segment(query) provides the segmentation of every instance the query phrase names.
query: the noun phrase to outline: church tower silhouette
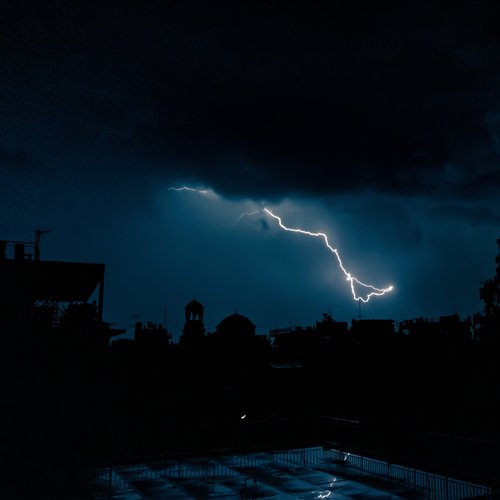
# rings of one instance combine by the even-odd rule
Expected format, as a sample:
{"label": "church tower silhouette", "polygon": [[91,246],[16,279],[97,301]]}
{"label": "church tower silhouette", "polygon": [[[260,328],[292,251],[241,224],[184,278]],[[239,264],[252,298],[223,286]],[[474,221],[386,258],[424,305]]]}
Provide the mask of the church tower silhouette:
{"label": "church tower silhouette", "polygon": [[185,306],[185,322],[182,335],[180,339],[181,343],[190,345],[198,343],[205,337],[205,329],[203,321],[204,307],[202,304],[195,299],[194,299]]}

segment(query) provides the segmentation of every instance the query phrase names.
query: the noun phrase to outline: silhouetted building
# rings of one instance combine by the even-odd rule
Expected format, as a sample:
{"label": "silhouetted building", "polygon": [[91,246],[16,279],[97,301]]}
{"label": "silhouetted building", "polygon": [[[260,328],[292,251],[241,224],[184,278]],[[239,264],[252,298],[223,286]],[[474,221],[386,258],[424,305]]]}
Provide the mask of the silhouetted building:
{"label": "silhouetted building", "polygon": [[317,335],[323,338],[328,338],[337,339],[344,336],[348,333],[348,326],[347,322],[343,322],[335,321],[331,315],[332,314],[323,313],[322,321],[317,321],[315,327]]}
{"label": "silhouetted building", "polygon": [[256,325],[247,317],[235,312],[222,320],[216,327],[216,332],[208,336],[208,344],[218,355],[223,357],[225,363],[233,364],[233,368],[245,369],[251,366],[256,366],[266,364],[269,357],[270,345],[266,335],[256,335]]}
{"label": "silhouetted building", "polygon": [[158,325],[149,321],[144,324],[141,322],[137,322],[135,327],[134,338],[136,345],[140,348],[153,349],[167,346],[171,337],[166,328],[160,324]]}
{"label": "silhouetted building", "polygon": [[50,321],[50,326],[56,326],[61,316],[61,305],[76,302],[87,302],[97,290],[96,314],[98,320],[102,320],[102,313],[104,278],[105,265],[101,264],[79,263],[48,261],[37,261],[15,258],[0,260],[0,300],[2,311],[0,316],[2,320],[9,318],[19,321],[32,320],[37,317],[37,312],[44,311],[43,317]]}
{"label": "silhouetted building", "polygon": [[354,338],[362,342],[377,342],[390,340],[394,334],[394,320],[376,319],[363,319],[359,320],[353,319],[351,325],[351,331]]}
{"label": "silhouetted building", "polygon": [[437,335],[439,335],[439,323],[423,317],[419,317],[411,320],[405,320],[399,323],[399,333],[413,337],[419,339],[432,338],[436,338]]}
{"label": "silhouetted building", "polygon": [[[75,336],[78,332],[101,339],[96,342],[108,346],[110,337],[124,332],[110,329],[102,320],[103,308],[104,278],[105,264],[46,261],[40,260],[38,243],[3,242],[0,246],[0,326],[14,336],[20,332],[30,332],[56,330],[70,330]],[[67,342],[67,337],[61,337],[61,341]],[[93,302],[89,303],[91,297],[96,297]]]}
{"label": "silhouetted building", "polygon": [[183,329],[183,333],[180,338],[180,343],[184,345],[193,345],[202,342],[205,337],[205,327],[203,321],[204,307],[201,303],[194,299],[185,306],[185,324]]}
{"label": "silhouetted building", "polygon": [[270,337],[272,345],[274,361],[285,363],[291,363],[295,364],[304,360],[304,356],[311,351],[317,343],[318,338],[314,327],[309,326],[305,327],[297,326],[292,326],[285,328],[275,328],[270,330]]}
{"label": "silhouetted building", "polygon": [[240,314],[236,311],[235,313],[227,317],[216,326],[216,333],[222,337],[233,339],[249,339],[256,336],[255,335],[256,326],[246,317]]}
{"label": "silhouetted building", "polygon": [[418,340],[433,341],[441,340],[452,341],[466,340],[473,338],[472,325],[472,321],[469,317],[463,322],[457,313],[452,315],[440,316],[438,321],[424,318],[418,318],[411,320],[402,321],[399,326],[399,331],[401,334],[408,335]]}
{"label": "silhouetted building", "polygon": [[459,315],[457,313],[450,315],[440,316],[439,320],[440,328],[440,334],[456,340],[464,340],[471,337],[471,324],[470,319],[463,321],[461,320]]}

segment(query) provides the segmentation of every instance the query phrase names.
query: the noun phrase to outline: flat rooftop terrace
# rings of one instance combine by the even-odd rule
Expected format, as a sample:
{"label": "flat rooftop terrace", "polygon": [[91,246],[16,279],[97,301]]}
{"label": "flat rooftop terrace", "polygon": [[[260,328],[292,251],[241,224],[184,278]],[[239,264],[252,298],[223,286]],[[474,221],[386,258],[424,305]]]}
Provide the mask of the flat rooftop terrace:
{"label": "flat rooftop terrace", "polygon": [[98,469],[87,481],[94,498],[131,500],[168,498],[172,499],[205,498],[224,499],[258,498],[345,499],[355,498],[372,499],[455,499],[480,497],[487,498],[492,493],[488,487],[470,483],[332,449],[328,450],[319,447],[257,453],[190,458],[111,466]]}

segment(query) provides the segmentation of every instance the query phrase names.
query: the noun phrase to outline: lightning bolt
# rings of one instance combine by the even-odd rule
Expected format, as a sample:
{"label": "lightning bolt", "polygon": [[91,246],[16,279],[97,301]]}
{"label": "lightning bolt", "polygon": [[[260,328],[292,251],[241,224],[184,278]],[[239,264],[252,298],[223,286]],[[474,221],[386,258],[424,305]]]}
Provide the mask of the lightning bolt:
{"label": "lightning bolt", "polygon": [[[275,214],[268,208],[264,208],[263,211],[269,216],[277,221],[280,228],[288,232],[299,233],[307,236],[324,239],[323,240],[326,246],[335,256],[341,269],[350,285],[352,295],[354,300],[366,303],[368,302],[372,296],[381,296],[392,291],[393,289],[393,285],[386,288],[377,288],[369,284],[363,283],[355,277],[351,275],[344,266],[338,250],[330,245],[327,234],[319,232],[317,233],[297,228],[291,228],[284,225],[281,218]],[[356,295],[355,284],[371,290],[365,297]]]}
{"label": "lightning bolt", "polygon": [[251,212],[244,212],[234,221],[237,222],[243,218],[243,217],[248,216],[252,216],[262,211],[260,210],[255,210]]}
{"label": "lightning bolt", "polygon": [[175,192],[185,191],[196,192],[200,194],[206,194],[210,191],[208,190],[202,190],[189,187],[186,186],[182,186],[177,188],[175,187],[169,187],[168,190],[171,191],[177,191]]}
{"label": "lightning bolt", "polygon": [[[330,244],[328,237],[325,233],[319,232],[313,232],[298,228],[291,228],[283,224],[281,217],[275,214],[269,208],[265,207],[261,210],[258,209],[251,212],[244,212],[234,221],[237,222],[246,216],[252,216],[263,211],[268,216],[277,221],[280,228],[285,231],[289,232],[302,234],[310,237],[322,239],[329,251],[334,254],[341,269],[350,285],[352,295],[354,300],[366,303],[374,296],[382,296],[390,292],[395,288],[392,285],[385,288],[378,288],[372,285],[364,283],[351,274],[345,267],[340,256],[339,251]],[[201,194],[207,194],[213,191],[207,190],[201,190],[185,186],[177,188],[175,187],[169,187],[168,190],[179,192],[180,191],[186,191],[195,192]],[[368,289],[369,291],[364,297],[356,294],[355,285]]]}

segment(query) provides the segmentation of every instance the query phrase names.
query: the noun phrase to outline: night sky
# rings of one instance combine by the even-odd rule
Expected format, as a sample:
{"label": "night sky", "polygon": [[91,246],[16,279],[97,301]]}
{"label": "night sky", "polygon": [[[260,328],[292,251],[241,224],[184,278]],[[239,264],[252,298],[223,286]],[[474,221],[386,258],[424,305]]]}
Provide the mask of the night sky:
{"label": "night sky", "polygon": [[[106,263],[105,320],[124,328],[133,323],[132,315],[159,322],[167,308],[167,325],[176,339],[183,325],[183,306],[194,297],[204,304],[208,331],[236,308],[256,324],[258,333],[267,333],[269,326],[311,325],[330,309],[335,319],[349,321],[360,313],[334,257],[319,240],[283,232],[263,212],[237,220],[239,214],[270,206],[288,226],[326,232],[350,273],[377,287],[396,286],[392,293],[361,306],[362,317],[400,319],[458,313],[465,316],[482,308],[477,295],[480,282],[494,275],[495,240],[500,236],[500,9],[497,2],[469,2],[449,10],[429,2],[371,3],[329,2],[328,10],[313,2],[231,2],[105,2],[100,6],[74,0],[34,2],[0,0],[0,239],[31,239],[36,226],[53,230],[42,242],[42,258]],[[207,195],[167,189],[184,185],[214,190]]]}

